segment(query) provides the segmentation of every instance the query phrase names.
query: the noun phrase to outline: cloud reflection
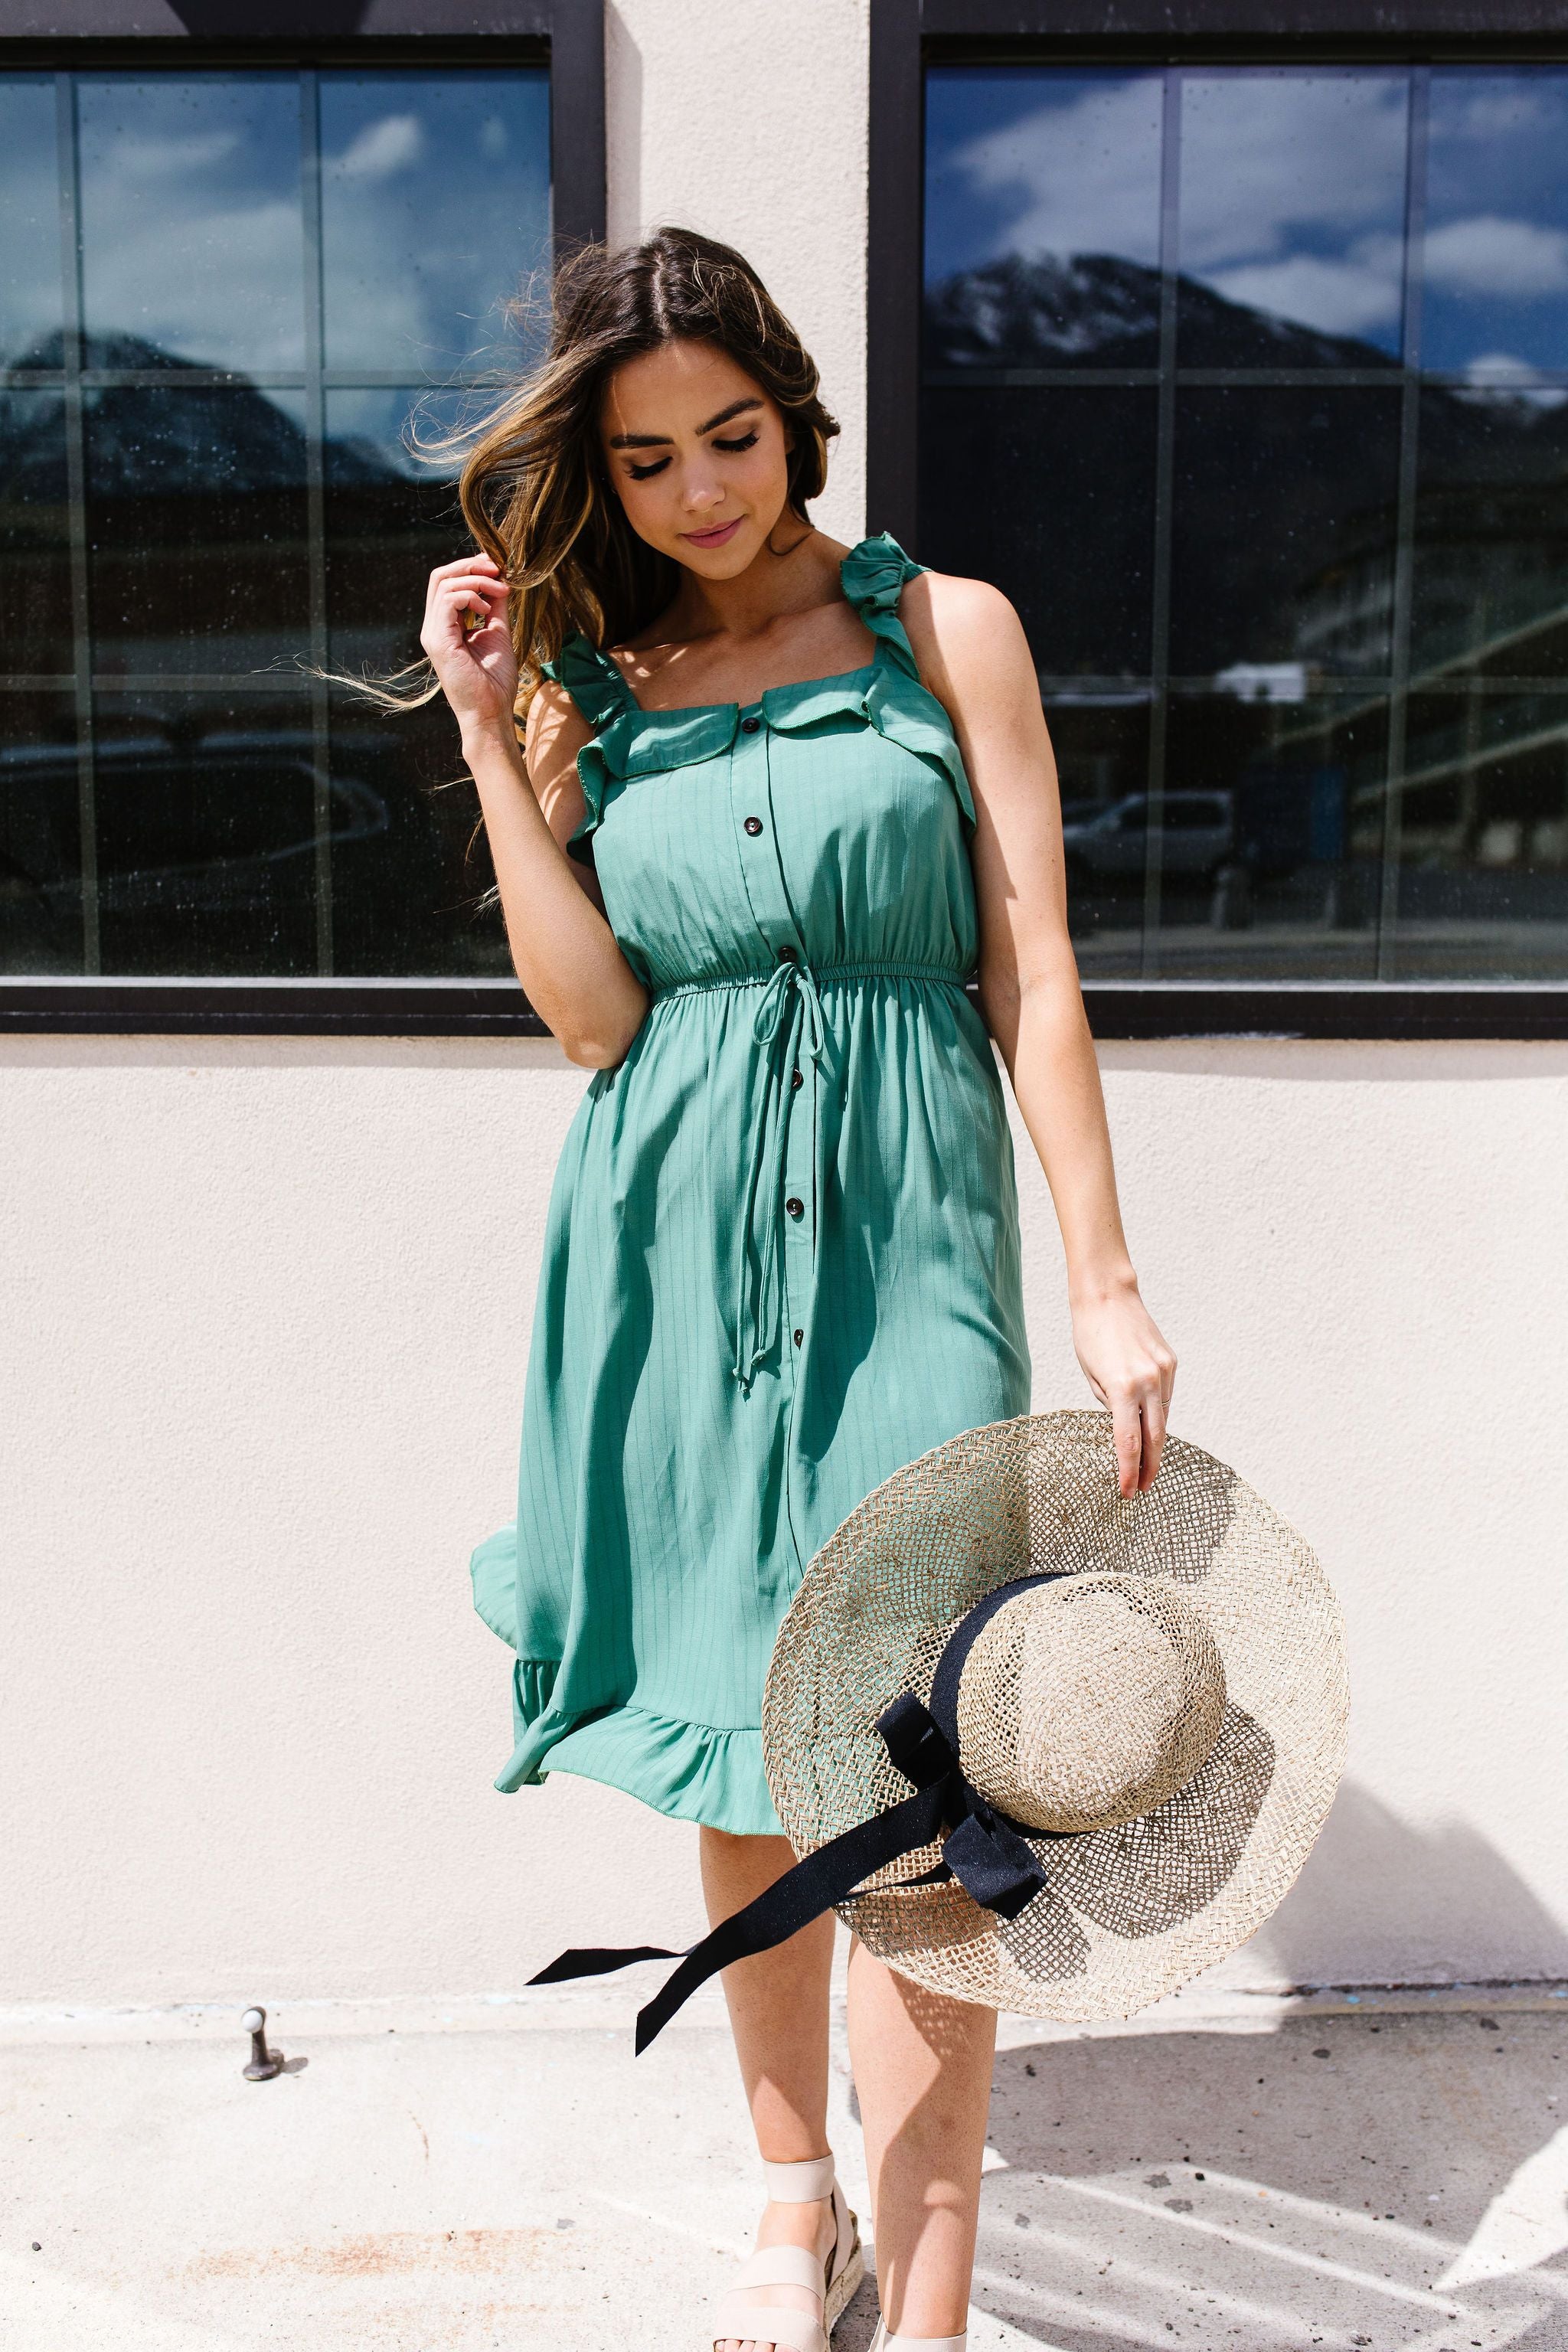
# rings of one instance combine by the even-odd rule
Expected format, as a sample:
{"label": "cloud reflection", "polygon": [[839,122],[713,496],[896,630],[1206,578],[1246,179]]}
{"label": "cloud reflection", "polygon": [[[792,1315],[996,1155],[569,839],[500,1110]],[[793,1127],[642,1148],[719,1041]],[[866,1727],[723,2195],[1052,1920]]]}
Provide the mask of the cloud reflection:
{"label": "cloud reflection", "polygon": [[[324,329],[329,365],[434,374],[515,346],[502,308],[545,255],[548,218],[548,77],[536,70],[439,73],[391,69],[372,74],[325,72],[320,78]],[[295,73],[84,75],[79,83],[83,278],[88,331],[99,338],[132,333],[195,364],[252,373],[303,367],[310,281],[300,179],[302,88]],[[41,284],[19,299],[10,348],[51,323],[48,290]],[[44,178],[36,136],[16,165],[0,152],[0,199],[8,214],[16,173]],[[475,201],[474,167],[484,156],[483,200]]]}
{"label": "cloud reflection", "polygon": [[323,172],[328,177],[352,181],[378,181],[407,169],[421,160],[426,149],[425,131],[416,116],[409,113],[388,114],[366,125],[339,157],[323,159]]}
{"label": "cloud reflection", "polygon": [[[1181,75],[1177,268],[1228,300],[1323,334],[1357,338],[1397,358],[1405,299],[1406,182],[1413,85],[1407,70],[1382,68],[1198,70]],[[1156,74],[1035,70],[932,76],[930,122],[938,278],[1014,256],[1026,263],[1103,255],[1151,268],[1158,257],[1162,80]],[[1424,364],[1463,374],[1500,351],[1537,370],[1568,369],[1568,73],[1533,68],[1438,68],[1432,74],[1426,207]]]}

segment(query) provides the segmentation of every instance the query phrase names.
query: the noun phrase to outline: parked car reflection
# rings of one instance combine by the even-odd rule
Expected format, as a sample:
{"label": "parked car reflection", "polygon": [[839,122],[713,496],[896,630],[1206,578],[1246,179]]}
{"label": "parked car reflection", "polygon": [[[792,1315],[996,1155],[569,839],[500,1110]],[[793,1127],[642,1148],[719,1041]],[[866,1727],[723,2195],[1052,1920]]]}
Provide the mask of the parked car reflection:
{"label": "parked car reflection", "polygon": [[[314,742],[308,726],[134,723],[98,744],[95,766],[98,831],[97,897],[104,969],[129,973],[276,971],[304,975],[316,968],[315,864],[322,844],[334,855],[387,834],[392,821],[388,801],[347,742],[337,745],[337,766],[327,784],[327,823],[317,826]],[[72,868],[77,816],[77,753],[72,746],[30,744],[0,750],[0,793],[7,807],[28,810],[30,822],[11,827],[3,883],[6,911],[7,962],[13,970],[58,968],[58,933],[78,921],[80,885]]]}
{"label": "parked car reflection", "polygon": [[[1130,796],[1105,809],[1084,814],[1073,803],[1063,811],[1063,835],[1069,890],[1114,889],[1119,886],[1142,887],[1147,854],[1147,801],[1142,796]],[[1162,805],[1162,873],[1168,882],[1209,882],[1232,854],[1236,844],[1235,799],[1229,791],[1206,793],[1176,792],[1164,795]]]}

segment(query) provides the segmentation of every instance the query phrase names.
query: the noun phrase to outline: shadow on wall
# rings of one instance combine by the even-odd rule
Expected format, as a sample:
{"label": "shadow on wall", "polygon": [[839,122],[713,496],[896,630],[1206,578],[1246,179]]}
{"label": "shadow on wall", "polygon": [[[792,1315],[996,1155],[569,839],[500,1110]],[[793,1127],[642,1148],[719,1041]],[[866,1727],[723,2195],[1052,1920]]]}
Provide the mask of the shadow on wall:
{"label": "shadow on wall", "polygon": [[628,242],[643,235],[647,226],[641,218],[643,104],[643,63],[641,51],[621,10],[610,0],[605,17],[607,119],[606,127],[610,163],[607,232],[611,242]]}
{"label": "shadow on wall", "polygon": [[1480,1833],[1460,1821],[1426,1831],[1403,1822],[1362,1786],[1346,1782],[1295,1888],[1249,1948],[1268,1977],[1289,1984],[1568,1979],[1568,1928],[1544,1906],[1510,1863]]}
{"label": "shadow on wall", "polygon": [[[1189,2352],[1470,2351],[1563,2352],[1568,2341],[1568,2131],[1557,2124],[1568,2062],[1568,2001],[1561,2013],[1294,2016],[1276,2031],[1194,2032],[1071,2039],[1007,2050],[997,2057],[989,2132],[995,2168],[984,2178],[973,2346],[1049,2346],[1056,2352],[1119,2352],[1167,2344]],[[859,2295],[836,2345],[863,2352],[874,2323],[874,2297]]]}

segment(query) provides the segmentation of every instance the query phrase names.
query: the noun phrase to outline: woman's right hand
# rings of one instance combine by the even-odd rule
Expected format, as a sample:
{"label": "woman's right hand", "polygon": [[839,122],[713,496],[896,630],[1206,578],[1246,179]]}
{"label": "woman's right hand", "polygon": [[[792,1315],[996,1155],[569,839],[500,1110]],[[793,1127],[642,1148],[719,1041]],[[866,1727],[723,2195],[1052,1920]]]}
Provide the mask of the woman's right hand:
{"label": "woman's right hand", "polygon": [[[492,558],[482,551],[437,568],[430,575],[420,643],[437,675],[441,689],[465,734],[502,728],[511,742],[519,669],[509,625],[507,582]],[[479,612],[486,616],[481,625],[466,628],[464,616]]]}

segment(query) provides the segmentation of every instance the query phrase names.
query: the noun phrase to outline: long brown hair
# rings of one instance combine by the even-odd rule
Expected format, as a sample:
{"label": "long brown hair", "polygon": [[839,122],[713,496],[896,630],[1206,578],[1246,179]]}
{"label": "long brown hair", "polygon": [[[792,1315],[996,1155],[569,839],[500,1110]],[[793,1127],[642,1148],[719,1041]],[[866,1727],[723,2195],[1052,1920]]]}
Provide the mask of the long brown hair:
{"label": "long brown hair", "polygon": [[[520,708],[532,698],[542,660],[553,658],[575,629],[599,647],[616,645],[648,625],[674,597],[680,568],[634,533],[608,478],[599,439],[605,383],[615,368],[674,339],[708,342],[720,348],[763,387],[783,411],[788,437],[787,503],[799,520],[825,485],[828,443],[840,428],[819,397],[817,368],[755,271],[735,249],[688,229],[663,226],[636,246],[581,247],[559,267],[552,285],[551,333],[544,362],[457,444],[467,451],[458,483],[461,509],[476,541],[502,569],[511,591],[511,628],[520,665]],[[428,699],[437,688],[399,695],[389,683],[379,698],[404,704]]]}

